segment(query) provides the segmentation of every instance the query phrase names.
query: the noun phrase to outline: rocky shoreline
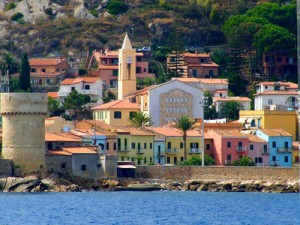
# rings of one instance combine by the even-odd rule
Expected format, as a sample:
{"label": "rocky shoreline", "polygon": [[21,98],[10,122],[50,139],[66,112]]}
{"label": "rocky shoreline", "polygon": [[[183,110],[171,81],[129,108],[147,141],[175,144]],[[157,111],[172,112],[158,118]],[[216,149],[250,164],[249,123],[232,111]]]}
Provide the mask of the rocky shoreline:
{"label": "rocky shoreline", "polygon": [[253,192],[276,193],[299,193],[299,181],[278,181],[274,182],[249,180],[245,181],[231,180],[192,180],[181,183],[179,182],[154,179],[135,179],[131,178],[109,179],[87,180],[85,179],[72,177],[67,179],[54,177],[40,178],[36,176],[28,176],[26,177],[12,177],[0,178],[0,191],[5,192],[72,192],[95,191],[155,191],[159,190],[178,191],[199,191],[222,192]]}

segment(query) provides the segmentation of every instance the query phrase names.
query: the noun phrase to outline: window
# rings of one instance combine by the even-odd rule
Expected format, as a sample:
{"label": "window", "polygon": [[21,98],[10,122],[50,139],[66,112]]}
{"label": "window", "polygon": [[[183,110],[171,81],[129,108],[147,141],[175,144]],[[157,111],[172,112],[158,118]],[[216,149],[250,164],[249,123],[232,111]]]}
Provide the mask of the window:
{"label": "window", "polygon": [[167,163],[170,163],[170,157],[167,157]]}
{"label": "window", "polygon": [[192,72],[193,77],[197,77],[197,70],[195,69],[193,69]]}
{"label": "window", "polygon": [[135,150],[135,142],[132,142],[131,146],[133,150],[134,148]]}
{"label": "window", "polygon": [[180,157],[180,161],[184,161],[184,157]]}
{"label": "window", "polygon": [[289,162],[289,159],[288,158],[290,157],[286,156],[284,158],[284,162]]}
{"label": "window", "polygon": [[36,68],[31,68],[31,72],[36,72]]}
{"label": "window", "polygon": [[231,160],[231,155],[227,155],[227,160]]}
{"label": "window", "polygon": [[147,143],[144,143],[144,149],[147,149]]}
{"label": "window", "polygon": [[137,146],[138,150],[142,149],[141,148],[141,144],[139,142]]}
{"label": "window", "polygon": [[124,146],[126,150],[127,148],[127,138],[125,138],[124,141]]}
{"label": "window", "polygon": [[209,70],[209,76],[212,77],[214,76],[214,71],[213,70]]}
{"label": "window", "polygon": [[273,104],[273,100],[272,99],[268,99],[268,105],[272,105]]}
{"label": "window", "polygon": [[264,150],[267,150],[267,145],[264,145]]}
{"label": "window", "polygon": [[277,63],[282,62],[282,57],[277,57],[277,62],[279,62]]}
{"label": "window", "polygon": [[254,150],[254,145],[252,144],[250,144],[250,150]]}
{"label": "window", "polygon": [[131,111],[129,114],[129,118],[133,118],[136,112]]}
{"label": "window", "polygon": [[178,163],[177,162],[177,157],[174,157],[174,164]]}
{"label": "window", "polygon": [[74,91],[75,89],[75,87],[71,87],[71,91]]}
{"label": "window", "polygon": [[289,147],[288,142],[285,142],[284,145],[285,148],[287,149]]}
{"label": "window", "polygon": [[124,156],[121,156],[121,161],[124,161]]}
{"label": "window", "polygon": [[117,119],[121,119],[122,115],[122,112],[120,111],[115,111],[114,114],[114,118]]}
{"label": "window", "polygon": [[136,67],[136,73],[141,73],[142,69],[141,67]]}
{"label": "window", "polygon": [[276,148],[276,142],[274,140],[272,143],[272,147],[275,148]]}
{"label": "window", "polygon": [[40,70],[43,72],[46,72],[46,69],[44,68]]}
{"label": "window", "polygon": [[109,150],[109,142],[107,142],[106,145],[106,150]]}
{"label": "window", "polygon": [[262,157],[255,157],[255,163],[263,163],[263,161]]}
{"label": "window", "polygon": [[[152,143],[150,143],[150,149],[152,149]],[[160,146],[159,145],[159,147],[160,147]]]}
{"label": "window", "polygon": [[85,85],[84,89],[86,90],[90,90],[90,85]]}
{"label": "window", "polygon": [[115,141],[113,144],[113,150],[116,150],[116,146],[117,146]]}
{"label": "window", "polygon": [[86,171],[86,166],[87,165],[83,164],[81,166],[81,171]]}
{"label": "window", "polygon": [[118,70],[114,70],[112,71],[113,75],[112,73],[113,76],[118,76]]}
{"label": "window", "polygon": [[144,164],[148,163],[147,162],[147,158],[144,158]]}
{"label": "window", "polygon": [[210,150],[210,144],[206,144],[206,150]]}
{"label": "window", "polygon": [[180,142],[180,148],[183,148],[183,142]]}
{"label": "window", "polygon": [[170,149],[171,149],[171,142],[168,142],[167,144],[167,148]]}
{"label": "window", "polygon": [[145,74],[147,72],[147,68],[145,68],[143,70]]}
{"label": "window", "polygon": [[118,63],[118,59],[112,59],[112,64],[117,65]]}
{"label": "window", "polygon": [[227,142],[227,148],[231,148],[231,142]]}
{"label": "window", "polygon": [[276,156],[272,156],[272,161],[276,161]]}
{"label": "window", "polygon": [[61,163],[61,168],[64,169],[66,168],[66,163]]}

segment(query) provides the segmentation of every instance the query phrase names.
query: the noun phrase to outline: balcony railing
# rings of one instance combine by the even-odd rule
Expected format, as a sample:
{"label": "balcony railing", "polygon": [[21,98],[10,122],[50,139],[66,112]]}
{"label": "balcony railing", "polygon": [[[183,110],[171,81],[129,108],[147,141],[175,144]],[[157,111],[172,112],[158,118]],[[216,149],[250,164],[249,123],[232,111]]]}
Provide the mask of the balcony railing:
{"label": "balcony railing", "polygon": [[247,147],[245,146],[237,146],[236,151],[241,152],[243,152],[247,150]]}
{"label": "balcony railing", "polygon": [[118,151],[121,152],[129,152],[130,151],[129,148],[125,146],[126,147],[120,147]]}
{"label": "balcony railing", "polygon": [[201,149],[196,148],[192,148],[188,150],[188,153],[193,154],[198,154],[202,153]]}
{"label": "balcony railing", "polygon": [[174,148],[170,149],[167,149],[166,152],[168,154],[178,154],[180,151],[180,149]]}
{"label": "balcony railing", "polygon": [[291,153],[292,152],[292,148],[290,147],[286,148],[277,148],[277,152],[280,153]]}
{"label": "balcony railing", "polygon": [[269,149],[262,149],[262,155],[269,155],[270,154]]}
{"label": "balcony railing", "polygon": [[144,154],[145,153],[145,149],[139,148],[137,150],[137,154]]}
{"label": "balcony railing", "polygon": [[278,161],[271,161],[270,166],[279,166],[279,165]]}

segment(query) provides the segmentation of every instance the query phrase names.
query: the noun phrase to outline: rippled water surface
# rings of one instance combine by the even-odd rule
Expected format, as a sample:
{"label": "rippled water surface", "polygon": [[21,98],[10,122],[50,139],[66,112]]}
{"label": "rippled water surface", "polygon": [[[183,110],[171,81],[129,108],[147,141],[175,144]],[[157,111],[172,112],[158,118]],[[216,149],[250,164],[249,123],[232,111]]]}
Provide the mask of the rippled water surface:
{"label": "rippled water surface", "polygon": [[28,194],[0,193],[1,208],[0,215],[0,224],[61,224],[108,224],[121,225],[128,224],[133,225],[164,224],[171,225],[180,224],[192,224],[196,225],[205,224],[211,224],[250,225],[254,224],[273,225],[281,224],[288,225],[300,225],[300,207],[299,194],[277,194],[255,193],[223,193],[201,192],[168,192],[163,191],[159,192],[93,192],[71,193],[46,193]]}

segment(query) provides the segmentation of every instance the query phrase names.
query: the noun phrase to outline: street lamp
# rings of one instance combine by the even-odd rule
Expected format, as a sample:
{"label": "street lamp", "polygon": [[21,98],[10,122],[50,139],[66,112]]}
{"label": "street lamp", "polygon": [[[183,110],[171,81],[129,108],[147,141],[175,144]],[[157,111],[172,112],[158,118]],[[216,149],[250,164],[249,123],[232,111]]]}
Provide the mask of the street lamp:
{"label": "street lamp", "polygon": [[201,136],[202,140],[202,166],[205,166],[205,162],[204,157],[205,159],[204,150],[204,107],[206,106],[208,99],[208,97],[203,97],[202,102],[199,102],[202,107],[202,116],[201,120],[202,119],[201,124],[202,138]]}

